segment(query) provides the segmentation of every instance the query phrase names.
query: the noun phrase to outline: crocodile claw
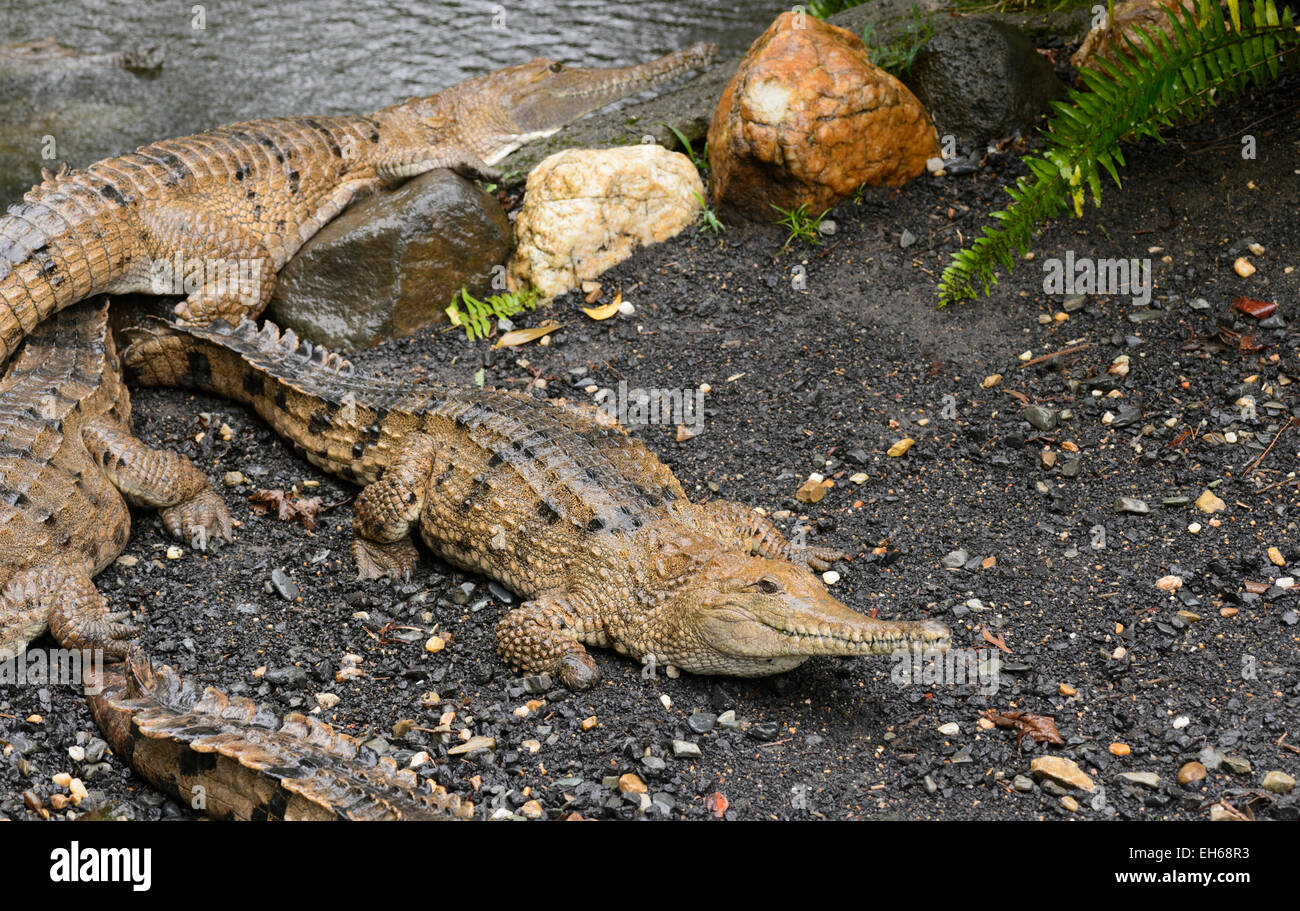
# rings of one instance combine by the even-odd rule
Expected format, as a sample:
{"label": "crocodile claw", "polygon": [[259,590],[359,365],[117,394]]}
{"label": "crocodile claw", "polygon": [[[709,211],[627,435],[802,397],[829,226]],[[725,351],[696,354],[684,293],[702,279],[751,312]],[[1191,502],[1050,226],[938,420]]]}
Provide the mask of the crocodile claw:
{"label": "crocodile claw", "polygon": [[585,650],[569,652],[560,659],[557,675],[562,683],[570,689],[576,691],[589,689],[599,680],[599,669],[594,659]]}
{"label": "crocodile claw", "polygon": [[167,530],[176,539],[187,542],[193,548],[206,552],[210,543],[233,541],[232,523],[224,502],[213,490],[207,488],[182,503],[160,510],[160,515]]}
{"label": "crocodile claw", "polygon": [[358,538],[352,543],[352,553],[358,569],[358,579],[390,578],[402,581],[410,581],[418,561],[418,552],[414,544],[407,538],[386,544]]}
{"label": "crocodile claw", "polygon": [[830,569],[834,562],[845,559],[847,554],[833,548],[807,545],[791,545],[789,559],[793,563],[806,565],[812,570],[820,572]]}

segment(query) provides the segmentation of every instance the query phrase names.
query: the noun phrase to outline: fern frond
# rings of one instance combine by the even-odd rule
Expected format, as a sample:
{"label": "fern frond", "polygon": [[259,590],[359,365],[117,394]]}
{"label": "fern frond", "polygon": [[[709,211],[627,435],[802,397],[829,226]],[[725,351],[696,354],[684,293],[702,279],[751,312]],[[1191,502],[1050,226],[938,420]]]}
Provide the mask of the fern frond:
{"label": "fern frond", "polygon": [[1216,0],[1201,0],[1195,14],[1177,4],[1164,10],[1171,21],[1172,34],[1138,28],[1136,41],[1125,37],[1130,53],[1113,60],[1100,59],[1079,72],[1087,91],[1071,90],[1067,103],[1054,104],[1054,114],[1044,131],[1045,147],[1041,155],[1023,159],[1030,173],[1007,189],[1012,205],[989,216],[996,222],[968,247],[954,254],[939,283],[939,306],[974,296],[977,283],[986,296],[997,280],[997,266],[1011,271],[1018,257],[1027,252],[1037,227],[1071,203],[1077,217],[1083,214],[1085,191],[1100,205],[1102,171],[1120,187],[1118,168],[1125,164],[1120,144],[1147,138],[1159,140],[1164,129],[1199,118],[1224,99],[1276,80],[1300,60],[1300,36],[1288,7],[1280,15],[1273,0],[1256,0],[1242,18],[1234,1],[1227,19]]}

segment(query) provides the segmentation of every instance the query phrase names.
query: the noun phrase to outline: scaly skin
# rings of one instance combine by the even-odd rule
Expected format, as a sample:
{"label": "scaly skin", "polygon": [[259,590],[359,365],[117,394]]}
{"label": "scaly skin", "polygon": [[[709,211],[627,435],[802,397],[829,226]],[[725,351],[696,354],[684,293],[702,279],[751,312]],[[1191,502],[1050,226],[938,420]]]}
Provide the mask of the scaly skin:
{"label": "scaly skin", "polygon": [[99,292],[187,293],[175,310],[180,319],[202,325],[221,317],[232,323],[260,314],[270,298],[275,275],[305,241],[360,194],[441,167],[477,177],[499,177],[491,166],[525,141],[547,135],[584,114],[708,62],[717,47],[702,44],[641,65],[603,70],[571,68],[543,58],[470,80],[435,95],[408,100],[366,116],[292,117],[251,121],[146,146],[133,153],[101,161],[79,171],[49,176],[0,218],[0,364],[9,357],[25,334],[56,310]]}
{"label": "scaly skin", "polygon": [[110,666],[86,683],[93,716],[116,754],[126,760],[151,784],[216,819],[261,820],[327,820],[472,819],[473,807],[435,784],[424,790],[413,771],[403,769],[327,725],[297,712],[282,719],[250,700],[199,687],[167,667],[155,669],[134,649],[125,663]]}
{"label": "scaly skin", "polygon": [[39,326],[0,383],[0,662],[16,656],[48,628],[66,648],[102,649],[109,657],[120,656],[132,631],[121,615],[110,613],[91,579],[118,555],[129,537],[130,519],[127,503],[158,508],[170,533],[204,550],[209,542],[231,537],[231,523],[223,503],[190,461],[169,451],[150,449],[130,435],[130,405],[107,322],[107,303],[86,302]]}
{"label": "scaly skin", "polygon": [[208,391],[248,404],[313,462],[330,472],[366,486],[356,501],[354,557],[363,576],[409,577],[418,559],[409,535],[417,529],[428,548],[448,562],[498,580],[528,600],[501,620],[496,632],[499,653],[524,673],[549,673],[575,689],[596,682],[598,668],[584,646],[611,646],[640,660],[703,674],[758,676],[789,670],[815,655],[879,655],[907,647],[946,649],[950,632],[938,623],[875,620],[855,613],[831,597],[813,573],[841,555],[826,549],[795,546],[745,506],[725,501],[693,504],[670,471],[634,437],[575,408],[556,406],[522,395],[466,387],[429,395],[392,381],[358,375],[349,364],[268,325],[259,333],[249,321],[236,330],[222,323],[204,328],[155,323],[138,332],[124,359],[144,385],[176,385]]}

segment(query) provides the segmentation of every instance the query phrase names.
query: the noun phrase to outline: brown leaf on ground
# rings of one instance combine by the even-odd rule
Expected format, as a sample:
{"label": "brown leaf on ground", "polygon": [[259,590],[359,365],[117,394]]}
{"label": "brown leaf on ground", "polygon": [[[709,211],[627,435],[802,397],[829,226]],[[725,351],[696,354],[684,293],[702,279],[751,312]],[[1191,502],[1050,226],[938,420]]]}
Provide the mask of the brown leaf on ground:
{"label": "brown leaf on ground", "polygon": [[1239,312],[1250,316],[1256,319],[1266,319],[1276,311],[1277,306],[1275,302],[1265,301],[1242,296],[1235,299],[1232,307]]}
{"label": "brown leaf on ground", "polygon": [[249,496],[251,511],[257,515],[266,515],[274,510],[278,519],[285,522],[297,521],[308,531],[314,530],[316,523],[316,515],[321,509],[321,499],[317,497],[299,498],[280,489],[259,489]]}
{"label": "brown leaf on ground", "polygon": [[997,712],[991,709],[983,711],[982,715],[992,721],[996,726],[1014,728],[1017,732],[1017,747],[1027,735],[1037,742],[1048,742],[1063,745],[1063,740],[1052,717],[1026,712]]}
{"label": "brown leaf on ground", "polygon": [[707,796],[705,801],[707,809],[717,818],[722,818],[729,807],[729,801],[727,797],[720,792],[716,791]]}
{"label": "brown leaf on ground", "polygon": [[986,627],[982,627],[982,638],[987,642],[995,646],[1007,654],[1011,654],[1011,649],[1005,643],[1002,634],[995,636],[988,631]]}

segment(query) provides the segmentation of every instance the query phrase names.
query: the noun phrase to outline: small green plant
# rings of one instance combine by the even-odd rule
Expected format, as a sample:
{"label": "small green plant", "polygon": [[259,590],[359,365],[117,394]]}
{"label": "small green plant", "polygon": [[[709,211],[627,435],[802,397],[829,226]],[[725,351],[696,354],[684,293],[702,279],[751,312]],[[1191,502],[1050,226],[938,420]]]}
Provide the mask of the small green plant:
{"label": "small green plant", "polygon": [[917,6],[913,3],[911,13],[912,19],[906,26],[902,34],[889,44],[875,45],[875,29],[870,23],[865,27],[862,36],[864,42],[867,46],[868,56],[874,65],[896,76],[902,77],[908,73],[920,51],[934,34],[934,29],[922,16]]}
{"label": "small green plant", "polygon": [[812,216],[806,202],[795,208],[787,209],[771,204],[772,208],[783,216],[775,223],[788,228],[788,237],[780,252],[784,252],[795,240],[802,240],[811,244],[817,244],[821,242],[820,226],[830,209],[824,210],[820,215]]}
{"label": "small green plant", "polygon": [[445,311],[452,325],[464,328],[470,340],[487,337],[493,330],[492,322],[535,309],[539,299],[536,289],[525,288],[518,291],[492,295],[483,300],[473,297],[464,286],[453,298]]}
{"label": "small green plant", "polygon": [[860,5],[867,0],[810,0],[808,7],[809,14],[819,19],[825,19],[832,15]]}
{"label": "small green plant", "polygon": [[707,140],[704,144],[698,156],[689,138],[676,127],[668,123],[660,121],[656,123],[665,127],[671,131],[687,155],[698,170],[704,170],[708,164],[707,151],[708,153]]}
{"label": "small green plant", "polygon": [[1069,206],[1076,218],[1083,215],[1086,196],[1100,206],[1102,181],[1107,176],[1121,187],[1118,169],[1124,165],[1122,144],[1146,138],[1162,140],[1162,129],[1199,118],[1216,105],[1253,87],[1262,87],[1300,66],[1300,37],[1289,8],[1278,9],[1273,0],[1258,0],[1243,11],[1239,0],[1229,0],[1227,17],[1216,0],[1201,0],[1195,13],[1176,5],[1165,10],[1172,31],[1138,29],[1139,39],[1127,41],[1129,53],[1113,61],[1101,59],[1079,70],[1088,92],[1072,91],[1067,103],[1054,102],[1055,113],[1045,131],[1043,153],[1022,159],[1030,173],[1007,189],[1013,204],[990,215],[994,221],[968,247],[954,254],[939,283],[939,306],[988,292],[997,282],[998,266],[1009,272],[1028,248],[1039,226]]}
{"label": "small green plant", "polygon": [[706,233],[720,233],[725,232],[726,228],[713,209],[708,206],[704,198],[696,191],[691,191],[702,207],[700,218],[701,224],[699,230]]}

